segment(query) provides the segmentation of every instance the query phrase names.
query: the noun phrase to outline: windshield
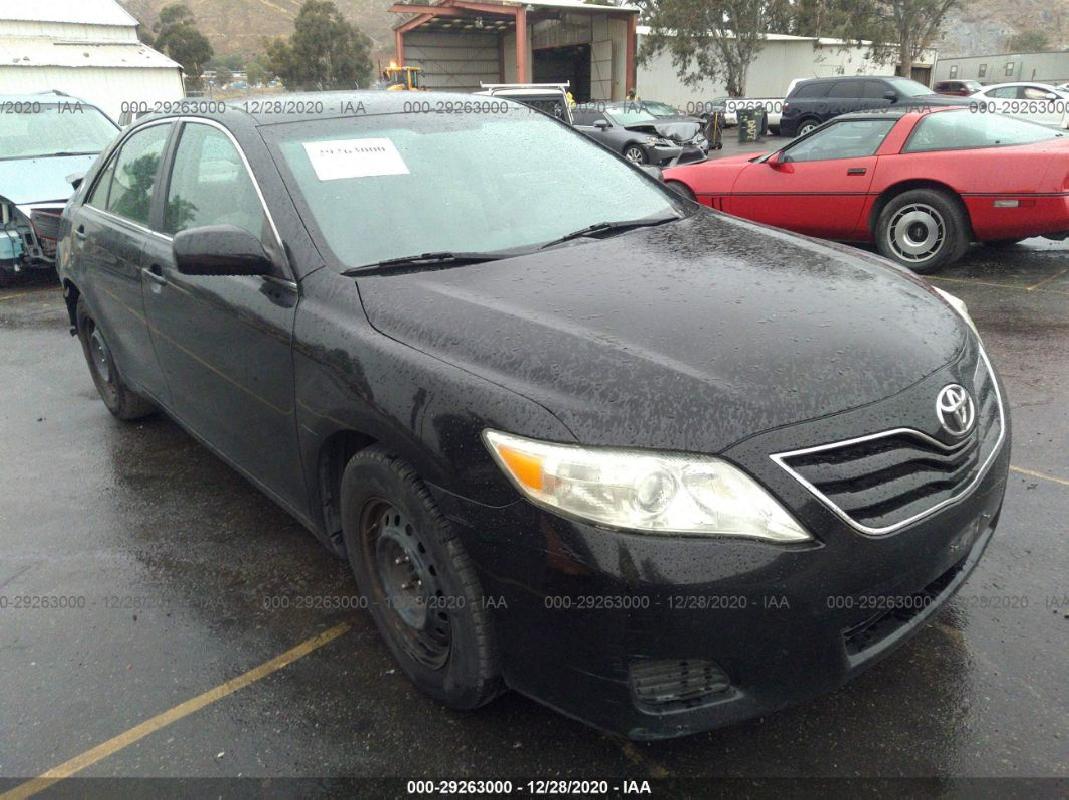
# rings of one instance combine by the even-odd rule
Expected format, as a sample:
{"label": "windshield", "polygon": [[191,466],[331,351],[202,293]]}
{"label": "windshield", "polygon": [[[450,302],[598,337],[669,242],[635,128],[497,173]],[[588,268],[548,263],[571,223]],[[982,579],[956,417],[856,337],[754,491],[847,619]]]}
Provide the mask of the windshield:
{"label": "windshield", "polygon": [[898,77],[885,78],[902,96],[913,97],[935,94],[932,89],[919,82],[909,79]]}
{"label": "windshield", "polygon": [[631,125],[655,122],[657,117],[635,105],[630,105],[627,107],[609,107],[605,109],[606,115],[615,123],[621,126],[626,127]]}
{"label": "windshield", "polygon": [[663,103],[655,102],[649,102],[643,101],[642,108],[651,114],[658,117],[676,116],[680,113],[673,107]]}
{"label": "windshield", "polygon": [[672,195],[615,156],[564,125],[509,102],[510,113],[392,114],[280,124],[260,129],[285,166],[284,177],[306,221],[344,269],[417,254],[448,251],[481,252],[532,248],[596,223],[661,217],[679,210]]}
{"label": "windshield", "polygon": [[101,112],[94,107],[72,101],[68,106],[46,105],[31,100],[20,105],[26,109],[21,113],[0,113],[0,160],[48,156],[62,154],[95,154],[103,150],[118,132],[118,128]]}

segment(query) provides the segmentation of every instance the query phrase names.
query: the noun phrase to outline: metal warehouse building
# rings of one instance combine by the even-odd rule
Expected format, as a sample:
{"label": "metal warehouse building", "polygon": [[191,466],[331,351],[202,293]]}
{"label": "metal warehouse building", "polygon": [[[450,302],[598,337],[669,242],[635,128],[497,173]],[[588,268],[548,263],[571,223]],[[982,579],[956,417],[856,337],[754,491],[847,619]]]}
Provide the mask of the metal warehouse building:
{"label": "metal warehouse building", "polygon": [[[829,38],[807,37],[769,33],[748,70],[745,87],[747,97],[784,97],[791,79],[867,74],[894,75],[894,66],[873,61],[871,46]],[[669,53],[663,52],[638,67],[637,87],[640,97],[670,103],[684,109],[688,104],[728,95],[724,85],[718,81],[708,80],[696,86],[684,86],[679,79]],[[926,51],[915,61],[912,78],[928,84],[935,55],[933,51]],[[639,52],[650,29],[646,26],[638,26]]]}
{"label": "metal warehouse building", "polygon": [[136,35],[137,21],[113,0],[43,0],[27,2],[3,1],[0,5],[0,94],[28,93],[55,90],[92,102],[114,118],[118,117],[123,102],[179,99],[184,96],[181,68],[176,62],[139,42]]}
{"label": "metal warehouse building", "polygon": [[1007,53],[964,57],[942,58],[936,63],[933,80],[948,80],[952,79],[975,80],[985,85],[1008,82],[1031,81],[1056,85],[1069,80],[1069,51],[1024,53]]}
{"label": "metal warehouse building", "polygon": [[397,63],[422,67],[426,88],[459,91],[477,90],[482,82],[569,82],[576,101],[623,99],[635,80],[635,48],[638,7],[601,5],[572,0],[479,0],[440,0],[429,4],[397,3],[389,10],[407,16],[394,26]]}

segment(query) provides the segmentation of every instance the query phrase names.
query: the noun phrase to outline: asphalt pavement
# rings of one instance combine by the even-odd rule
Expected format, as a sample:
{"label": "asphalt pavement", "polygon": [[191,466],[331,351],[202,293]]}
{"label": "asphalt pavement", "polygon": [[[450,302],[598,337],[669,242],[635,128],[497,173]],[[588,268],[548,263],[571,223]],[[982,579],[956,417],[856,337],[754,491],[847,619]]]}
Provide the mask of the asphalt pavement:
{"label": "asphalt pavement", "polygon": [[[334,559],[303,528],[164,416],[126,425],[112,418],[99,400],[67,321],[58,289],[45,278],[0,291],[0,793],[55,768],[80,777],[383,777],[670,778],[927,777],[940,780],[969,777],[1069,776],[1069,546],[1069,244],[1036,239],[1003,251],[977,247],[934,282],[966,299],[1008,389],[1014,434],[1012,470],[1001,524],[980,566],[957,597],[906,646],[836,693],[749,723],[679,740],[639,745],[608,737],[512,693],[476,713],[453,713],[421,696],[399,673],[365,613],[347,608],[355,592],[347,565]],[[46,780],[30,786],[46,797],[86,783]]]}

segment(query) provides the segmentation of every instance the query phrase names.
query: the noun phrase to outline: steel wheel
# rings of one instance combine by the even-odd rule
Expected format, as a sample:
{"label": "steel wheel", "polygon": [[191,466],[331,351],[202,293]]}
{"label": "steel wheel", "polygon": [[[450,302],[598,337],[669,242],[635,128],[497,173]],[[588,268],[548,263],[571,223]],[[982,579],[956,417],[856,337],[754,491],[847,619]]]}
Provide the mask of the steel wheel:
{"label": "steel wheel", "polygon": [[887,244],[894,254],[905,263],[922,263],[935,257],[941,250],[946,239],[946,223],[940,212],[930,205],[922,203],[913,203],[897,209],[886,230]]}
{"label": "steel wheel", "polygon": [[624,156],[633,163],[640,164],[646,164],[646,156],[644,151],[639,145],[629,145],[624,152]]}
{"label": "steel wheel", "polygon": [[382,499],[374,499],[366,504],[361,519],[361,537],[366,563],[371,565],[374,599],[384,609],[385,617],[396,636],[396,641],[411,658],[429,669],[438,670],[448,661],[451,643],[451,624],[445,597],[437,579],[438,572],[416,526],[395,506]]}

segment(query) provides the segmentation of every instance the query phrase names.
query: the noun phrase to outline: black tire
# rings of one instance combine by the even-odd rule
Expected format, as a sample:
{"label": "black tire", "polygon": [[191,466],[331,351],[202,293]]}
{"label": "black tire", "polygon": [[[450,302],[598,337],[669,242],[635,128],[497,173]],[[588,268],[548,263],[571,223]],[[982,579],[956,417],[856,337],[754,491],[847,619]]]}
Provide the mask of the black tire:
{"label": "black tire", "polygon": [[99,331],[83,296],[79,296],[76,306],[77,333],[93,381],[104,404],[113,415],[122,420],[135,420],[156,412],[156,408],[152,403],[128,387],[117,368],[101,331]]}
{"label": "black tire", "polygon": [[624,157],[629,161],[636,164],[643,165],[648,163],[648,157],[646,151],[641,146],[635,143],[632,143],[625,146],[623,150]]}
{"label": "black tire", "polygon": [[359,589],[382,637],[403,671],[420,690],[453,709],[469,710],[486,704],[503,691],[490,618],[475,570],[452,526],[437,509],[429,493],[410,466],[376,446],[358,452],[347,465],[341,482],[342,520],[347,553]]}
{"label": "black tire", "polygon": [[920,274],[930,274],[961,258],[969,246],[969,225],[965,210],[956,197],[946,192],[934,189],[913,189],[895,196],[884,206],[877,220],[875,234],[877,247],[882,255]]}
{"label": "black tire", "polygon": [[998,249],[1011,248],[1025,239],[1007,239],[1003,240],[983,241],[984,246]]}
{"label": "black tire", "polygon": [[810,117],[806,117],[799,121],[796,135],[801,136],[806,134],[811,130],[821,124],[820,120]]}
{"label": "black tire", "polygon": [[670,189],[678,195],[693,202],[696,202],[696,198],[691,189],[680,181],[669,180],[665,182],[666,187]]}

